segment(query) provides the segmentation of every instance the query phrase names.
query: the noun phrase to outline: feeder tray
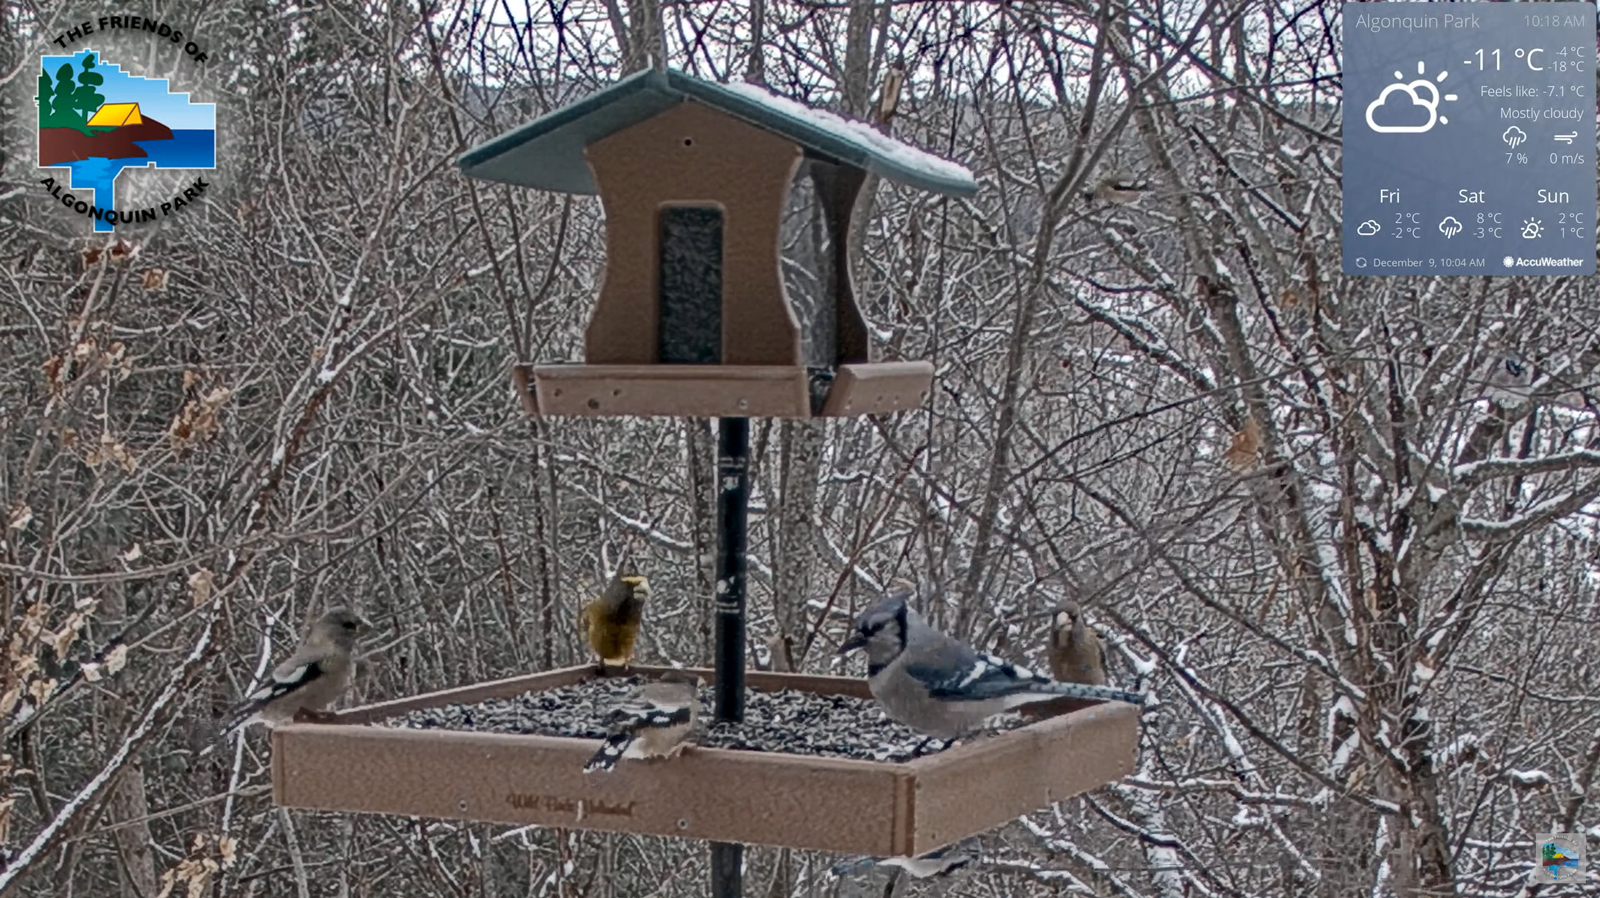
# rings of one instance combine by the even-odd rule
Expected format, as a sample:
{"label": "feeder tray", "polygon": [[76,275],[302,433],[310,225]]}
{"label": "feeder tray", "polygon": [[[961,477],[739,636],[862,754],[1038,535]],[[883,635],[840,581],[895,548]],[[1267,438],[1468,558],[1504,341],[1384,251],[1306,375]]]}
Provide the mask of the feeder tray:
{"label": "feeder tray", "polygon": [[563,416],[641,416],[840,417],[896,412],[924,407],[930,393],[934,367],[928,362],[841,364],[831,386],[817,395],[815,380],[805,368],[782,366],[666,365],[517,365],[512,377],[527,414]]}
{"label": "feeder tray", "polygon": [[[584,775],[582,766],[598,747],[598,740],[365,725],[425,708],[503,698],[568,686],[597,676],[591,665],[501,680],[358,708],[336,714],[335,723],[292,723],[271,730],[274,802],[285,807],[637,833],[879,856],[916,856],[982,832],[1133,772],[1140,709],[1119,703],[1079,705],[1076,710],[902,764],[691,746],[676,758],[662,761],[624,761],[613,773]],[[863,679],[749,671],[749,689],[870,697]],[[654,677],[668,668],[635,665],[629,672]],[[694,670],[709,682],[710,670]]]}

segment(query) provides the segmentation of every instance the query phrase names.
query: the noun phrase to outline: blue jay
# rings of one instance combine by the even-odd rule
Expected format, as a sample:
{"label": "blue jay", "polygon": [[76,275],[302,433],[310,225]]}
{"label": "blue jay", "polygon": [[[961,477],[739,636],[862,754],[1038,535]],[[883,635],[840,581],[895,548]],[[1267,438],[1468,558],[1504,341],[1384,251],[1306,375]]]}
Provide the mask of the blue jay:
{"label": "blue jay", "polygon": [[859,873],[871,866],[899,867],[915,878],[927,878],[946,875],[973,862],[977,854],[976,839],[967,839],[949,846],[931,851],[919,857],[863,857],[841,862],[831,868],[832,876],[843,877]]}
{"label": "blue jay", "polygon": [[225,736],[246,725],[259,722],[271,727],[290,721],[298,715],[318,717],[349,688],[355,666],[352,657],[356,636],[369,625],[348,608],[334,607],[314,622],[305,640],[291,656],[273,670],[267,682],[230,711],[223,730]]}
{"label": "blue jay", "polygon": [[1533,380],[1533,373],[1530,367],[1513,356],[1508,355],[1496,360],[1488,378],[1489,394],[1494,403],[1504,408],[1511,409],[1521,406],[1528,401]]}
{"label": "blue jay", "polygon": [[867,653],[869,689],[889,718],[940,740],[954,740],[995,715],[1031,703],[1067,696],[1083,699],[1115,700],[1143,704],[1143,695],[1103,686],[1057,682],[992,655],[984,654],[928,625],[908,604],[909,591],[899,587],[858,616],[853,634],[838,648],[841,655],[865,648]]}
{"label": "blue jay", "polygon": [[611,733],[583,768],[585,774],[599,770],[610,772],[622,758],[674,757],[681,752],[698,718],[699,700],[699,679],[690,674],[675,671],[665,674],[661,680],[639,686],[612,712],[610,720]]}

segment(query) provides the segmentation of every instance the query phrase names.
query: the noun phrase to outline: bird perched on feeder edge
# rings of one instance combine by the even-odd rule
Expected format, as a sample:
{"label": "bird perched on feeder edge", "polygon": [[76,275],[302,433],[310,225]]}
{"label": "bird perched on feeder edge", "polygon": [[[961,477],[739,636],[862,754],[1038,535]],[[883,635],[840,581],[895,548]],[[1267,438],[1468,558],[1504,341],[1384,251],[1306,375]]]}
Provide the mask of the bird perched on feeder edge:
{"label": "bird perched on feeder edge", "polygon": [[938,740],[954,740],[999,713],[1062,696],[1091,700],[1113,700],[1142,705],[1144,698],[1140,694],[1103,686],[1058,682],[974,648],[933,628],[908,605],[906,591],[894,591],[859,615],[852,633],[839,649],[840,655],[866,649],[869,689],[888,717]]}
{"label": "bird perched on feeder edge", "polygon": [[931,851],[918,857],[862,857],[841,862],[830,868],[834,877],[843,877],[856,874],[871,866],[899,867],[912,876],[920,879],[946,875],[972,863],[978,854],[976,839],[967,839],[949,846]]}
{"label": "bird perched on feeder edge", "polygon": [[1129,205],[1136,204],[1149,189],[1148,182],[1135,180],[1118,176],[1103,177],[1092,189],[1084,192],[1083,197],[1092,205],[1097,203],[1104,204]]}
{"label": "bird perched on feeder edge", "polygon": [[370,625],[349,608],[336,605],[313,623],[305,639],[292,655],[272,671],[267,682],[230,710],[223,732],[225,736],[246,725],[259,722],[273,727],[297,718],[324,719],[328,716],[325,709],[342,696],[350,684],[355,667],[352,658],[356,637]]}
{"label": "bird perched on feeder edge", "polygon": [[1052,675],[1058,681],[1103,686],[1106,681],[1103,646],[1097,633],[1086,625],[1081,608],[1077,602],[1067,600],[1058,605],[1052,624],[1048,652]]}
{"label": "bird perched on feeder edge", "polygon": [[625,666],[631,662],[645,604],[651,595],[647,578],[640,575],[622,575],[618,574],[611,581],[598,597],[584,606],[580,615],[580,626],[591,649],[597,657],[599,670],[603,674],[606,665]]}
{"label": "bird perched on feeder edge", "polygon": [[632,691],[611,713],[609,723],[610,734],[584,767],[584,774],[603,769],[609,773],[622,758],[674,757],[683,750],[698,718],[700,678],[684,672],[674,671],[666,674],[658,681],[647,683]]}

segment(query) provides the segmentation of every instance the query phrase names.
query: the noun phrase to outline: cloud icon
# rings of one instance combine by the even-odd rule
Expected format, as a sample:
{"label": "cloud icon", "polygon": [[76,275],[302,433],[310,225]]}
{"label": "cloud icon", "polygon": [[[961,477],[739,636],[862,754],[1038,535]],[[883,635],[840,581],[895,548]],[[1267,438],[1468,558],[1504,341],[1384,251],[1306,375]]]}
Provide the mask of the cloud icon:
{"label": "cloud icon", "polygon": [[[1420,133],[1430,131],[1437,119],[1438,92],[1434,85],[1426,81],[1414,81],[1409,83],[1388,85],[1376,100],[1369,104],[1366,111],[1366,122],[1372,130],[1379,133]],[[1376,121],[1376,115],[1380,109],[1386,108],[1391,94],[1404,93],[1411,101],[1400,115],[1408,119],[1416,119],[1418,107],[1422,110],[1426,119],[1425,123],[1413,125],[1409,124],[1381,125]],[[1431,95],[1427,100],[1419,95],[1418,88],[1425,88]]]}
{"label": "cloud icon", "polygon": [[1513,125],[1506,130],[1502,135],[1502,140],[1513,149],[1527,140],[1527,133],[1518,127]]}
{"label": "cloud icon", "polygon": [[1457,233],[1461,232],[1463,228],[1462,224],[1452,216],[1447,216],[1439,223],[1439,229],[1447,238],[1451,238]]}
{"label": "cloud icon", "polygon": [[1372,236],[1376,234],[1381,230],[1381,226],[1374,220],[1369,219],[1360,224],[1357,229],[1358,236]]}
{"label": "cloud icon", "polygon": [[[1438,108],[1441,101],[1456,101],[1456,94],[1441,94],[1435,82],[1443,83],[1448,77],[1448,71],[1442,71],[1430,82],[1426,77],[1426,63],[1419,61],[1416,66],[1418,79],[1406,83],[1404,74],[1398,70],[1393,73],[1397,83],[1389,84],[1366,109],[1366,122],[1373,131],[1380,133],[1420,133],[1429,131],[1437,124],[1449,124],[1449,119],[1439,114]],[[1377,113],[1387,108],[1390,97],[1395,94],[1402,94],[1411,101],[1397,112],[1388,112],[1385,119],[1405,121],[1420,121],[1419,106],[1427,119],[1419,124],[1378,124]]]}

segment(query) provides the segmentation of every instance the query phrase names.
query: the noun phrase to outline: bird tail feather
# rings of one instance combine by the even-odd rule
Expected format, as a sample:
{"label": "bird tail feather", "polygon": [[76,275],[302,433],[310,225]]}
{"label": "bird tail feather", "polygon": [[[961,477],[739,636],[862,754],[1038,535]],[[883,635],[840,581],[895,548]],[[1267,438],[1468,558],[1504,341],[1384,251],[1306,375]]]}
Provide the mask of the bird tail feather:
{"label": "bird tail feather", "polygon": [[848,859],[837,863],[829,870],[834,878],[842,878],[857,875],[878,864],[883,858],[868,856]]}
{"label": "bird tail feather", "polygon": [[1077,698],[1096,700],[1120,701],[1143,706],[1146,697],[1139,693],[1103,686],[1063,682],[1052,682],[1041,690],[1054,695],[1062,695]]}
{"label": "bird tail feather", "polygon": [[603,744],[584,766],[583,771],[589,773],[598,770],[611,771],[622,757],[633,739],[633,735],[626,733],[618,733],[607,737]]}
{"label": "bird tail feather", "polygon": [[219,740],[227,738],[248,724],[253,720],[260,709],[258,705],[251,703],[238,706],[230,712],[225,719],[218,735]]}

